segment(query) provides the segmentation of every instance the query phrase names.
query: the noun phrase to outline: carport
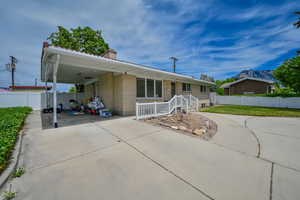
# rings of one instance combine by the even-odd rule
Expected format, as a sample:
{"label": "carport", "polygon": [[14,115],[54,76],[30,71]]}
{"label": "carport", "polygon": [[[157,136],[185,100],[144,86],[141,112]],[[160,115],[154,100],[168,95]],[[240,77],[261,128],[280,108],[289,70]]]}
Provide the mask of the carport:
{"label": "carport", "polygon": [[[53,108],[57,108],[57,83],[74,84],[88,84],[96,81],[99,76],[104,73],[108,71],[118,73],[124,73],[125,71],[115,68],[110,59],[105,58],[99,59],[101,57],[81,53],[70,50],[57,47],[49,46],[46,42],[44,45],[42,54],[41,67],[41,80],[44,82],[53,82]],[[56,109],[53,109],[53,124],[56,129],[58,127],[57,114]]]}
{"label": "carport", "polygon": [[[42,54],[41,67],[41,80],[44,82],[53,82],[53,108],[57,108],[57,83],[74,84],[89,84],[95,82],[101,74],[108,72],[121,73],[126,73],[133,70],[127,66],[129,65],[125,65],[104,57],[96,56],[65,49],[59,47],[49,46],[46,42],[44,45]],[[57,113],[56,109],[53,109],[53,124],[56,129],[58,126]]]}

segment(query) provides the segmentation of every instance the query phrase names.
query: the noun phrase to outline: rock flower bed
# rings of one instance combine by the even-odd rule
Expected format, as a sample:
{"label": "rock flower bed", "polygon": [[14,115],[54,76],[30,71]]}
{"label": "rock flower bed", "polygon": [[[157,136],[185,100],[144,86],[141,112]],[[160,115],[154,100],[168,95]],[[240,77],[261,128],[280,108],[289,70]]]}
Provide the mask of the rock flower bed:
{"label": "rock flower bed", "polygon": [[13,108],[0,108],[0,174],[5,168],[9,162],[10,157],[13,150],[18,137],[20,131],[24,123],[24,121],[27,115],[31,112],[31,108],[27,107],[15,107]]}
{"label": "rock flower bed", "polygon": [[145,119],[146,122],[161,126],[182,132],[193,136],[197,136],[202,138],[206,140],[208,140],[213,137],[216,133],[217,129],[217,127],[216,123],[209,119],[199,114],[193,113],[189,113],[187,114],[179,112],[176,114],[166,115],[154,118]]}

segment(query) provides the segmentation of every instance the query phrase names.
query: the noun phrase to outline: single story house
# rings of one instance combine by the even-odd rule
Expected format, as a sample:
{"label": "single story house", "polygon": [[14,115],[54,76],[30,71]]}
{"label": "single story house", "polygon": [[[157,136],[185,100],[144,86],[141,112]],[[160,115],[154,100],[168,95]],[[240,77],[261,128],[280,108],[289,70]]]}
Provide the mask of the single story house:
{"label": "single story house", "polygon": [[50,86],[11,86],[9,87],[12,92],[32,92],[41,93],[46,91],[47,90],[51,90],[52,87]]}
{"label": "single story house", "polygon": [[93,55],[72,50],[59,47],[51,46],[47,43],[44,43],[41,60],[41,80],[44,82],[53,82],[53,101],[55,106],[56,87],[56,83],[83,84],[85,99],[83,103],[87,103],[88,99],[95,96],[99,96],[107,107],[120,115],[131,115],[135,114],[136,102],[140,102],[169,101],[174,95],[185,94],[190,94],[198,98],[202,104],[209,104],[209,95],[210,87],[214,85],[213,82],[197,79],[193,77],[165,71],[142,65],[116,59],[117,52],[111,49],[102,56]]}
{"label": "single story house", "polygon": [[224,88],[224,94],[227,95],[232,95],[251,94],[262,94],[271,93],[273,89],[274,83],[274,81],[263,79],[254,78],[250,77],[246,77],[241,79],[240,79],[230,83],[226,83],[221,86],[221,88]]}

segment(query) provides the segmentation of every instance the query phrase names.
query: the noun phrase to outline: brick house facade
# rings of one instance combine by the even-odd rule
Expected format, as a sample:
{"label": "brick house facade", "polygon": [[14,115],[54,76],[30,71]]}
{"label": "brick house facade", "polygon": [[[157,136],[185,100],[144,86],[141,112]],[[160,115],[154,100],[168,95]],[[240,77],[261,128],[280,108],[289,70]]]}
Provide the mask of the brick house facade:
{"label": "brick house facade", "polygon": [[260,79],[250,78],[244,78],[234,82],[225,84],[220,87],[223,88],[224,88],[224,94],[227,95],[232,95],[251,94],[262,94],[271,93],[274,82],[272,81]]}

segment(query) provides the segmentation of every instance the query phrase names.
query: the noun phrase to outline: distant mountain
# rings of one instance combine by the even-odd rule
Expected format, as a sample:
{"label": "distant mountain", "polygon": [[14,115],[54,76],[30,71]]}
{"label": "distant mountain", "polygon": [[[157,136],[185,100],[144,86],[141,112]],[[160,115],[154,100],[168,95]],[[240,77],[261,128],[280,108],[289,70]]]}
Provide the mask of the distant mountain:
{"label": "distant mountain", "polygon": [[273,74],[273,71],[275,70],[244,70],[240,72],[240,73],[233,77],[234,78],[239,79],[247,77],[257,78],[269,80],[276,81],[276,79]]}

